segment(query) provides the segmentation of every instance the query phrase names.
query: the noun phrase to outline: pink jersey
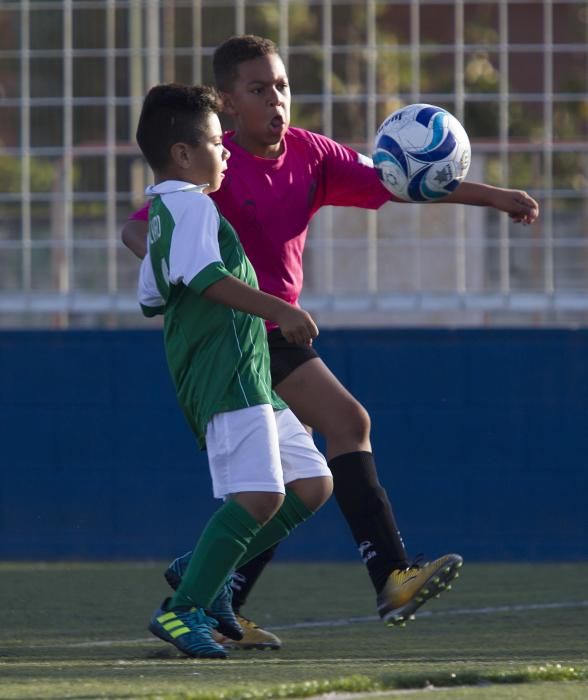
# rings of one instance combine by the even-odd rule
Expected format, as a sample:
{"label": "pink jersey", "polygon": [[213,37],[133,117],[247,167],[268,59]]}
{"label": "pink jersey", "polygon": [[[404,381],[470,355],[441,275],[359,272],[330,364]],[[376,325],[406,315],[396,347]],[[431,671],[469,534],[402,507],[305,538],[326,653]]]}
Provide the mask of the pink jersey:
{"label": "pink jersey", "polygon": [[[310,220],[320,207],[327,205],[352,206],[375,210],[394,197],[382,185],[373,167],[354,150],[343,146],[324,136],[298,128],[289,128],[284,137],[284,151],[278,159],[270,159],[254,156],[231,140],[233,132],[224,133],[224,145],[231,152],[227,173],[220,189],[211,195],[223,215],[233,225],[256,272],[261,290],[297,305],[303,282],[302,256]],[[147,205],[129,218],[133,219],[148,219]]]}

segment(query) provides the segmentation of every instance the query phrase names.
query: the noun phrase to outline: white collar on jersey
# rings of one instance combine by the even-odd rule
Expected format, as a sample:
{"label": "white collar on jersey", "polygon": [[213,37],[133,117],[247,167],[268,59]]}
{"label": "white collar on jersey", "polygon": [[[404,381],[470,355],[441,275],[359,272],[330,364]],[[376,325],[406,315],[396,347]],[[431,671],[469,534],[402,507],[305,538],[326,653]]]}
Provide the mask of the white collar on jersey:
{"label": "white collar on jersey", "polygon": [[209,185],[208,183],[197,185],[183,181],[171,180],[167,180],[155,185],[149,185],[145,190],[145,196],[153,196],[165,194],[170,194],[176,192],[190,192],[194,191],[199,192],[203,192]]}

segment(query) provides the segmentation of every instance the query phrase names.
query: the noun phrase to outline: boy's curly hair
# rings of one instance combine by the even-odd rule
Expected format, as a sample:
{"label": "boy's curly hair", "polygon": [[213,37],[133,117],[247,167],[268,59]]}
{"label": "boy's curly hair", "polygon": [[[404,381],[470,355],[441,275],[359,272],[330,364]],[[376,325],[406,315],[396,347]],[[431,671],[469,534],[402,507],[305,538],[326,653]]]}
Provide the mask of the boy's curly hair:
{"label": "boy's curly hair", "polygon": [[186,143],[192,146],[198,146],[202,133],[202,124],[211,113],[219,114],[221,107],[219,96],[214,88],[203,86],[191,86],[174,83],[156,85],[151,88],[144,100],[136,132],[136,140],[150,167],[155,170],[162,169],[168,163],[171,147],[176,143]]}

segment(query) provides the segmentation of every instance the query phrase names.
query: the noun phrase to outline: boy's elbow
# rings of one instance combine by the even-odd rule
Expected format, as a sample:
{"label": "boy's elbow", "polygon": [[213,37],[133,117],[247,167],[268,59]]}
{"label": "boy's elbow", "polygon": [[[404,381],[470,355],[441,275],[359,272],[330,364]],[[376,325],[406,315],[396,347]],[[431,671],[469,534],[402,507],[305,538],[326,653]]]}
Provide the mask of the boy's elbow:
{"label": "boy's elbow", "polygon": [[127,229],[127,225],[124,225],[121,231],[120,237],[122,242],[124,246],[130,249],[129,240]]}
{"label": "boy's elbow", "polygon": [[146,227],[144,222],[136,221],[127,221],[123,227],[121,233],[121,239],[123,244],[140,259],[144,258],[147,252],[146,243]]}

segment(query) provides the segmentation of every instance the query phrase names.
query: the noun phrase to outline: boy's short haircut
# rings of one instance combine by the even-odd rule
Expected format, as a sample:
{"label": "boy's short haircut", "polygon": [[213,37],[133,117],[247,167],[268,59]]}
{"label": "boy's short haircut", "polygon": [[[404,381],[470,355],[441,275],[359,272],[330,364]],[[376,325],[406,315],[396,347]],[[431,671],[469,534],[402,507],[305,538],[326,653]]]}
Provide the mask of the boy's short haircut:
{"label": "boy's short haircut", "polygon": [[202,125],[211,113],[218,114],[222,105],[214,88],[203,86],[191,86],[174,83],[156,85],[151,88],[144,100],[136,132],[136,140],[151,169],[158,170],[164,168],[169,160],[171,147],[177,143],[184,143],[198,147],[202,132]]}
{"label": "boy's short haircut", "polygon": [[277,45],[269,39],[253,35],[238,35],[230,38],[218,46],[214,53],[213,60],[213,68],[216,86],[221,91],[229,93],[237,76],[239,63],[267,55],[278,54]]}

